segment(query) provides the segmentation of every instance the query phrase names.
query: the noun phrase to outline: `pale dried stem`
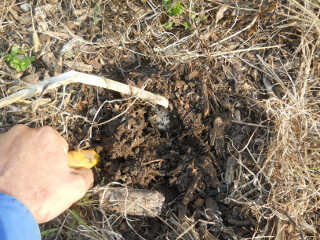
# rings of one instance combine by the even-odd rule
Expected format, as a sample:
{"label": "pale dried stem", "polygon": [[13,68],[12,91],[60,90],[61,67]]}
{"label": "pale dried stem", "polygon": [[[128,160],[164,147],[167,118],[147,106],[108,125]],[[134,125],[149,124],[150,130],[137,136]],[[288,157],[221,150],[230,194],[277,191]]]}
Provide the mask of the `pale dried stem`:
{"label": "pale dried stem", "polygon": [[31,85],[24,89],[6,97],[0,100],[0,108],[1,108],[16,102],[33,96],[37,94],[42,94],[46,91],[52,89],[65,85],[72,83],[78,83],[105,88],[111,90],[116,91],[122,94],[131,96],[156,105],[160,105],[166,108],[168,107],[168,100],[161,96],[139,88],[122,83],[109,79],[104,78],[97,76],[77,72],[73,70],[62,74],[45,80],[33,85]]}

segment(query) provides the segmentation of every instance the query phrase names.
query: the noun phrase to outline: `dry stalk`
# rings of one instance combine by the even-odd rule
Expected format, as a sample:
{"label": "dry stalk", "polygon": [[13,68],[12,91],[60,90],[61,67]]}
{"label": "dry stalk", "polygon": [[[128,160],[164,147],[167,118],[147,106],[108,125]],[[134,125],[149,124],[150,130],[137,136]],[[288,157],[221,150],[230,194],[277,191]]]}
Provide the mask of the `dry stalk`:
{"label": "dry stalk", "polygon": [[92,75],[82,73],[74,71],[70,71],[59,75],[45,80],[33,85],[30,85],[26,88],[13,94],[6,97],[0,100],[0,108],[1,108],[13,103],[41,93],[42,94],[46,91],[52,89],[65,85],[72,83],[80,83],[100,87],[119,92],[123,94],[131,96],[151,103],[160,105],[166,108],[168,107],[168,100],[163,97],[141,89],[133,86],[128,85],[108,79]]}

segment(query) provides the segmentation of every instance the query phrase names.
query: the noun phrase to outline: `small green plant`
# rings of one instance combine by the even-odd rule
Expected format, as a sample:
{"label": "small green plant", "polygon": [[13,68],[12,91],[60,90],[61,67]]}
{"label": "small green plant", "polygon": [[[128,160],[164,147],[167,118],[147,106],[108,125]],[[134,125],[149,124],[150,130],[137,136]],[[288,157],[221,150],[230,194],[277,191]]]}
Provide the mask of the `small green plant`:
{"label": "small green plant", "polygon": [[184,22],[183,25],[185,28],[185,30],[188,30],[192,28],[192,25],[188,22]]}
{"label": "small green plant", "polygon": [[[162,3],[163,6],[166,11],[167,15],[172,17],[175,16],[181,16],[185,15],[185,10],[186,8],[184,4],[179,1],[167,0],[163,0]],[[169,19],[166,23],[162,24],[165,29],[169,29],[173,26],[174,22],[172,19]],[[183,21],[182,25],[183,25],[186,30],[188,30],[192,28],[192,25],[187,21]],[[195,14],[191,14],[191,19],[195,19]],[[194,9],[191,10],[194,11]]]}
{"label": "small green plant", "polygon": [[96,26],[101,19],[101,13],[102,15],[101,11],[102,13],[101,8],[99,3],[93,10],[90,15],[93,21],[94,26]]}
{"label": "small green plant", "polygon": [[163,27],[166,29],[170,29],[173,25],[173,21],[171,20],[167,21],[167,22],[163,24]]}
{"label": "small green plant", "polygon": [[171,16],[182,15],[184,12],[184,6],[180,1],[174,2],[171,0],[163,0],[163,5],[165,9],[166,10],[168,15]]}
{"label": "small green plant", "polygon": [[80,215],[76,212],[78,211],[74,210],[68,209],[68,211],[79,224],[85,227],[87,231],[91,233],[95,238],[96,239],[100,239],[100,238],[90,226],[88,226],[88,225],[84,219],[80,217]]}
{"label": "small green plant", "polygon": [[46,230],[45,230],[41,232],[41,236],[46,236],[50,235],[50,234],[55,232],[58,231],[58,228],[54,228]]}
{"label": "small green plant", "polygon": [[6,56],[5,61],[8,62],[9,66],[13,68],[18,72],[24,71],[25,70],[30,66],[33,61],[35,61],[35,57],[34,56],[30,57],[26,54],[24,49],[21,47],[17,46],[13,46],[11,49],[10,53]]}

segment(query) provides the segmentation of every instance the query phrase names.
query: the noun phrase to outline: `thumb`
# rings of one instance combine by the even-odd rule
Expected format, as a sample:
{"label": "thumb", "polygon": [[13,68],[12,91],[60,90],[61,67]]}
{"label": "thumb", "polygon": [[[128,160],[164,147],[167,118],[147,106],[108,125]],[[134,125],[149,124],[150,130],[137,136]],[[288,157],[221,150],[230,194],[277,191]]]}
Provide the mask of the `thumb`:
{"label": "thumb", "polygon": [[93,173],[91,169],[84,168],[80,168],[78,169],[73,169],[72,172],[72,184],[74,189],[77,194],[73,197],[77,198],[77,200],[84,196],[87,191],[92,187],[94,179],[93,177]]}

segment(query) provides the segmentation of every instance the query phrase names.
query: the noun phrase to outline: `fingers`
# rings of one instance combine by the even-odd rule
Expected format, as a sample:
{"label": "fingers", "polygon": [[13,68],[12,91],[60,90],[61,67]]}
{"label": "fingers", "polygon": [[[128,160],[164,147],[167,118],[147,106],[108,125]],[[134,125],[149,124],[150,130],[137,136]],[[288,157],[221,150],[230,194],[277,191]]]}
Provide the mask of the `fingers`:
{"label": "fingers", "polygon": [[67,153],[69,148],[69,146],[66,140],[60,135],[58,131],[49,126],[42,126],[42,127],[35,129],[38,133],[38,134],[42,135],[42,134],[46,135],[46,134],[50,136],[54,137],[58,140],[61,145],[61,146],[63,149],[63,151]]}
{"label": "fingers", "polygon": [[[16,135],[25,134],[29,131],[37,134],[42,135],[42,137],[39,139],[43,139],[43,136],[44,135],[51,137],[55,137],[59,142],[60,143],[63,150],[63,151],[67,153],[69,149],[69,146],[66,140],[60,135],[58,131],[57,131],[53,128],[49,126],[43,126],[39,128],[34,129],[22,124],[18,124],[13,127],[7,132],[4,134]],[[0,138],[4,135],[0,134]]]}
{"label": "fingers", "polygon": [[84,196],[87,191],[92,187],[94,179],[92,170],[90,169],[82,168],[80,169],[76,169],[72,170],[71,174],[71,178],[72,184],[76,194],[75,196],[76,200],[75,201],[79,199]]}
{"label": "fingers", "polygon": [[21,124],[18,124],[14,126],[7,132],[18,132],[30,130],[31,128],[25,125]]}
{"label": "fingers", "polygon": [[92,187],[94,179],[92,170],[90,169],[85,168],[81,168],[77,170],[78,174],[82,176],[85,182],[85,187],[86,191]]}
{"label": "fingers", "polygon": [[8,142],[8,136],[10,136],[11,142],[13,142],[17,139],[16,138],[20,139],[21,137],[19,136],[23,135],[28,134],[29,131],[32,130],[30,127],[20,124],[16,124],[18,125],[13,126],[10,130],[4,133],[0,134],[0,144],[2,145],[6,144],[10,144],[10,142]]}
{"label": "fingers", "polygon": [[18,125],[13,126],[10,130],[5,133],[6,134],[15,135],[27,132],[33,129],[25,125],[20,124],[16,124]]}

